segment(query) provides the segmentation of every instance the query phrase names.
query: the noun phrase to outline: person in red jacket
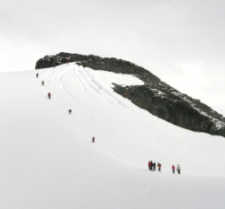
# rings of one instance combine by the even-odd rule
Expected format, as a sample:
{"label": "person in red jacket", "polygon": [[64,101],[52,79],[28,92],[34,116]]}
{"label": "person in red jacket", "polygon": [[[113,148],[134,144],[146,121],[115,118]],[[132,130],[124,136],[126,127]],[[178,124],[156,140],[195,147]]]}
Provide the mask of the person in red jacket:
{"label": "person in red jacket", "polygon": [[154,162],[150,161],[149,160],[148,165],[149,170],[152,170],[153,163]]}
{"label": "person in red jacket", "polygon": [[48,99],[51,99],[51,94],[52,93],[48,92]]}
{"label": "person in red jacket", "polygon": [[171,169],[172,167],[172,173],[175,174],[175,168],[176,170],[175,165],[172,165]]}

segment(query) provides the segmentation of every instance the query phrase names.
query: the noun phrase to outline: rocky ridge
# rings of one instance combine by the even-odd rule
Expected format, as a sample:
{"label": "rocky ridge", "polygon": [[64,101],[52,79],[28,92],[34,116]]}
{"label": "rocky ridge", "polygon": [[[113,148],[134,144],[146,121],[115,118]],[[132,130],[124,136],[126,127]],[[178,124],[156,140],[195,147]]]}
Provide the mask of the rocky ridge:
{"label": "rocky ridge", "polygon": [[61,52],[61,53],[51,56],[46,56],[38,60],[35,67],[37,71],[44,68],[52,67],[71,62],[73,62],[84,67],[88,67],[94,70],[100,70],[131,75],[135,76],[143,81],[145,85],[131,86],[122,86],[115,83],[113,88],[115,92],[126,98],[139,107],[146,110],[152,114],[173,124],[197,132],[203,132],[215,135],[219,135],[225,137],[225,118],[220,114],[205,104],[200,101],[180,92],[159,79],[159,78],[147,70],[130,62],[121,59],[111,58],[104,58],[93,55],[84,55]]}

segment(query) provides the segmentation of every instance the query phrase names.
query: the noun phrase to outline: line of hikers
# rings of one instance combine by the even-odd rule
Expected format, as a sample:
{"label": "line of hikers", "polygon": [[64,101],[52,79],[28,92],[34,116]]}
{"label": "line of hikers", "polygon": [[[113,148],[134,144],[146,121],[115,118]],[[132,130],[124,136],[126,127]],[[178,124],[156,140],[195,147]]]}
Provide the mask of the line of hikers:
{"label": "line of hikers", "polygon": [[[163,165],[159,162],[155,163],[157,162],[149,161],[148,163],[148,167],[150,171],[154,171],[159,170],[157,171],[161,172],[162,166]],[[174,174],[176,173],[176,170],[178,174],[181,174],[181,168],[179,164],[176,165],[178,166],[172,165],[171,167],[173,175]]]}
{"label": "line of hikers", "polygon": [[[158,172],[161,172],[162,164],[159,162],[156,163],[152,161],[149,161],[148,163],[148,167],[150,171],[153,171],[158,170]],[[179,164],[177,166],[173,165],[171,166],[172,170],[172,173],[175,174],[176,170],[178,174],[181,174],[181,168]],[[51,92],[48,92],[47,96],[49,100],[53,97],[52,96]],[[72,114],[72,109],[68,109],[68,113],[71,114]],[[92,137],[92,143],[95,143],[95,137]],[[44,87],[45,83],[43,80],[41,83],[42,87],[43,85]],[[37,74],[36,72],[36,78],[40,77],[39,76],[38,72]]]}
{"label": "line of hikers", "polygon": [[155,171],[157,166],[157,169],[160,173],[161,171],[161,167],[162,167],[161,163],[158,162],[157,165],[155,162],[151,161],[148,162],[148,167],[150,171]]}
{"label": "line of hikers", "polygon": [[[53,97],[52,96],[51,92],[49,92],[48,91],[47,96],[49,100]],[[43,86],[45,85],[45,81],[43,79],[41,82],[42,87]],[[68,109],[68,114],[72,114],[72,109]],[[36,75],[36,78],[39,78],[39,73],[36,73],[35,77]]]}
{"label": "line of hikers", "polygon": [[172,172],[174,175],[176,172],[176,170],[178,174],[181,174],[181,168],[179,164],[176,165],[178,166],[173,165],[171,166]]}

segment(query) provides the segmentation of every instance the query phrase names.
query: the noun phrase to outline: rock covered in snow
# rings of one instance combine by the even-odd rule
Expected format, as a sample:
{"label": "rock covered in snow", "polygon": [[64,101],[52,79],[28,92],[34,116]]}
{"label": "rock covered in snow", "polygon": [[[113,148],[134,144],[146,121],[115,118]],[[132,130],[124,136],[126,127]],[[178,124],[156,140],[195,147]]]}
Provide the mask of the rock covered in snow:
{"label": "rock covered in snow", "polygon": [[93,55],[82,55],[62,52],[58,54],[50,56],[46,56],[38,60],[35,67],[37,70],[49,67],[57,66],[65,63],[74,62],[78,65],[89,68],[93,70],[98,70],[131,75],[136,77],[143,81],[143,85],[134,85],[124,86],[114,83],[113,89],[117,93],[126,98],[139,107],[146,110],[152,114],[173,124],[193,131],[209,133],[209,134],[216,135],[225,136],[225,118],[210,107],[200,101],[178,91],[161,80],[156,76],[147,70],[130,62],[114,58],[104,58]]}

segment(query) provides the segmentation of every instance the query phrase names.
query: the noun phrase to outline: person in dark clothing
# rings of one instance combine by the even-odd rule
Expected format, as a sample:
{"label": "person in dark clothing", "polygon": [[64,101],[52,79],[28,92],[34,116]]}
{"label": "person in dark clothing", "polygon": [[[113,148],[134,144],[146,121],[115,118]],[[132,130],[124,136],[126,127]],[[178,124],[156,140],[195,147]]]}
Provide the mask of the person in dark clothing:
{"label": "person in dark clothing", "polygon": [[39,74],[37,72],[36,74],[36,78],[38,78]]}
{"label": "person in dark clothing", "polygon": [[48,99],[51,99],[51,94],[52,93],[48,92]]}
{"label": "person in dark clothing", "polygon": [[72,109],[69,109],[68,112],[70,114],[72,114]]}
{"label": "person in dark clothing", "polygon": [[152,161],[149,161],[148,163],[148,167],[151,172],[152,169],[152,163],[153,165]]}
{"label": "person in dark clothing", "polygon": [[175,174],[175,165],[172,165],[171,169],[172,167],[172,173]]}
{"label": "person in dark clothing", "polygon": [[179,164],[177,166],[177,172],[180,176],[181,172],[181,168]]}
{"label": "person in dark clothing", "polygon": [[162,167],[161,163],[157,162],[159,163],[157,163],[158,171],[161,172],[161,167]]}
{"label": "person in dark clothing", "polygon": [[92,143],[95,143],[95,137],[92,137]]}
{"label": "person in dark clothing", "polygon": [[152,165],[152,170],[155,171],[156,169],[156,163],[154,161]]}
{"label": "person in dark clothing", "polygon": [[41,85],[44,86],[45,82],[43,81],[42,80]]}

